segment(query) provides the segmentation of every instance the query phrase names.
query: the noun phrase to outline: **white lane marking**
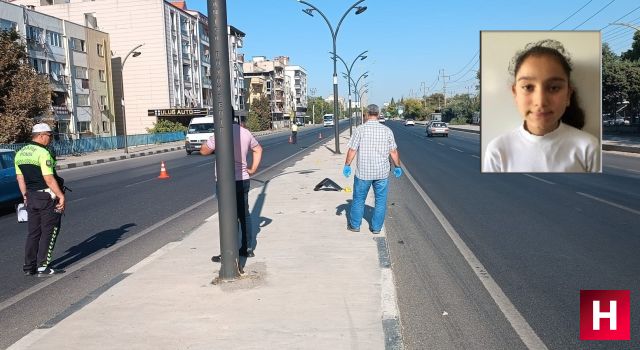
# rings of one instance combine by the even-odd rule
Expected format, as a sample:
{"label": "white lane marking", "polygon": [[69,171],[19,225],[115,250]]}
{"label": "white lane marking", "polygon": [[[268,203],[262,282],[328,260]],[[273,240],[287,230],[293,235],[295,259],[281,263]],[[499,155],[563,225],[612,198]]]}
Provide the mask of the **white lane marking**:
{"label": "white lane marking", "polygon": [[535,176],[528,174],[522,174],[529,177],[537,180],[548,184],[554,185],[556,184],[552,182]]}
{"label": "white lane marking", "polygon": [[530,349],[548,349],[542,341],[498,285],[485,268],[473,253],[450,223],[427,194],[422,189],[411,175],[406,168],[405,173],[425,202],[434,214],[455,245],[498,306],[525,345]]}
{"label": "white lane marking", "polygon": [[480,157],[476,155],[470,155],[473,157],[480,159]]}
{"label": "white lane marking", "polygon": [[435,141],[431,139],[427,139],[427,141],[432,142],[433,142]]}
{"label": "white lane marking", "polygon": [[394,281],[392,271],[390,268],[381,268],[381,293],[382,315],[382,320],[393,319],[399,319],[399,314],[398,309],[396,301],[396,295]]}
{"label": "white lane marking", "polygon": [[131,184],[125,186],[125,188],[131,187],[137,185],[151,181],[155,180],[155,178],[151,178],[153,179],[149,179],[138,182]]}
{"label": "white lane marking", "polygon": [[580,192],[575,192],[578,194],[594,200],[599,201],[601,202],[615,207],[632,213],[638,215],[640,215],[640,211],[631,208],[615,203],[584,193]]}
{"label": "white lane marking", "polygon": [[604,167],[607,168],[612,168],[627,171],[631,172],[640,173],[640,171],[639,170],[629,169],[621,167],[609,165],[608,165]]}
{"label": "white lane marking", "polygon": [[81,201],[85,199],[86,199],[86,197],[82,197],[80,198],[74,199],[70,201],[66,202],[67,204],[76,202]]}
{"label": "white lane marking", "polygon": [[214,163],[212,160],[211,162],[207,162],[199,165],[196,167],[201,167],[209,165]]}
{"label": "white lane marking", "polygon": [[461,150],[453,147],[448,147],[451,148],[453,150],[463,153],[465,152]]}
{"label": "white lane marking", "polygon": [[444,144],[440,142],[437,142],[438,144],[444,146]]}
{"label": "white lane marking", "polygon": [[66,273],[49,277],[44,281],[26,290],[7,299],[0,303],[0,312],[7,308],[39,291],[44,288],[67,276],[68,276],[116,250],[144,236],[171,221],[200,206],[208,201],[212,200],[216,196],[210,196],[166,218],[135,235],[127,238],[115,244],[108,248],[96,253],[89,257],[80,261],[66,270]]}
{"label": "white lane marking", "polygon": [[131,267],[127,270],[122,273],[131,274],[137,271],[141,268],[147,265],[172,249],[182,244],[182,241],[178,241],[174,242],[171,242],[162,247],[135,265]]}

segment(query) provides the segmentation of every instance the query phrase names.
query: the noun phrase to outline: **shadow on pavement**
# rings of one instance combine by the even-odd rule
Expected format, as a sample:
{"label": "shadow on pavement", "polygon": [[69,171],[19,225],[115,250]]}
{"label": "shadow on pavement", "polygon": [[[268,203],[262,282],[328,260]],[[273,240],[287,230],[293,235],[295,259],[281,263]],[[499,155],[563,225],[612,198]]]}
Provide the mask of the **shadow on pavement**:
{"label": "shadow on pavement", "polygon": [[[51,265],[58,268],[64,268],[98,251],[112,246],[121,240],[122,236],[127,233],[129,228],[137,225],[133,223],[121,225],[119,228],[106,230],[98,233],[88,238],[84,241],[68,249],[63,256],[54,260]],[[64,230],[64,225],[61,229]]]}
{"label": "shadow on pavement", "polygon": [[[350,212],[349,210],[351,206],[352,201],[350,198],[347,202],[336,207],[336,216],[342,216],[344,212],[346,217],[345,228],[348,223],[350,218]],[[371,226],[371,220],[373,213],[374,208],[370,206],[365,204],[363,219]],[[362,225],[361,228],[362,231]]]}

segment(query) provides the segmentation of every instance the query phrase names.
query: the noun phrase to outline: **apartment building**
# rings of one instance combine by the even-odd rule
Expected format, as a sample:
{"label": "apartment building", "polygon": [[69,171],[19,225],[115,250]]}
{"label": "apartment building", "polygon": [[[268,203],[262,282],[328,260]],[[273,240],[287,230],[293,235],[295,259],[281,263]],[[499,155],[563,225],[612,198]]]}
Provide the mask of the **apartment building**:
{"label": "apartment building", "polygon": [[[116,118],[119,134],[123,133],[123,119],[126,119],[127,134],[145,133],[160,118],[187,123],[192,117],[212,106],[210,53],[208,34],[207,17],[196,11],[189,11],[185,1],[173,2],[165,0],[138,0],[132,1],[110,0],[16,0],[15,3],[34,6],[39,11],[71,21],[83,21],[88,15],[95,20],[96,27],[110,35],[111,43]],[[242,56],[237,50],[242,47],[244,32],[228,26],[230,59],[232,90],[231,102],[237,111],[244,109],[244,81],[241,69],[234,69],[242,64]],[[121,104],[126,101],[124,109]]]}
{"label": "apartment building", "polygon": [[115,120],[112,88],[111,83],[111,61],[109,35],[92,27],[91,16],[83,20],[84,26],[34,11],[31,7],[20,6],[0,1],[0,28],[5,29],[15,29],[25,39],[30,63],[37,72],[47,76],[51,82],[52,94],[51,109],[58,133],[70,134],[74,137],[93,135],[107,136],[113,134]]}
{"label": "apartment building", "polygon": [[295,119],[304,123],[307,120],[303,120],[307,110],[307,74],[305,69],[298,65],[287,65],[285,68],[285,75],[290,83],[289,84],[289,89],[286,91],[287,99],[290,105],[287,111],[295,111]]}

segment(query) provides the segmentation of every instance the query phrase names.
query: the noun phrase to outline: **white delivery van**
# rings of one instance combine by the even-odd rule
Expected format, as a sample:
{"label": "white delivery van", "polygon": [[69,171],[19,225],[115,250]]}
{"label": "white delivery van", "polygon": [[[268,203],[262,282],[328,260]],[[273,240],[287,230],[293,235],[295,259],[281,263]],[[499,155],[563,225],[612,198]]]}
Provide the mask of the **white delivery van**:
{"label": "white delivery van", "polygon": [[214,119],[213,115],[208,115],[204,117],[193,117],[189,124],[185,142],[185,149],[187,154],[190,155],[194,151],[199,151],[202,143],[209,139],[214,133]]}
{"label": "white delivery van", "polygon": [[323,125],[324,127],[329,126],[334,126],[334,115],[332,114],[325,114],[323,117]]}

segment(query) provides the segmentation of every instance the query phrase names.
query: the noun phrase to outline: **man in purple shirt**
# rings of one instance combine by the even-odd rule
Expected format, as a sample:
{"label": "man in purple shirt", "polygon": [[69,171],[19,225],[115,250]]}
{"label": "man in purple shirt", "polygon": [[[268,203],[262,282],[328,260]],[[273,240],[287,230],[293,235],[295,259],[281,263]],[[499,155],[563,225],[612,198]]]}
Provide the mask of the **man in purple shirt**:
{"label": "man in purple shirt", "polygon": [[[248,198],[248,194],[250,187],[250,176],[256,173],[260,163],[262,154],[262,148],[258,142],[249,130],[237,124],[233,124],[234,159],[235,163],[236,196],[237,206],[237,214],[240,224],[242,232],[242,237],[241,246],[239,252],[240,256],[249,257],[254,257],[253,247],[251,243],[253,242],[251,219],[249,209]],[[200,151],[201,155],[208,155],[215,152],[215,135],[212,135],[207,141],[202,144]],[[252,152],[252,162],[251,167],[247,167],[247,155],[250,149]],[[215,256],[211,258],[215,262],[219,261],[219,256]]]}

